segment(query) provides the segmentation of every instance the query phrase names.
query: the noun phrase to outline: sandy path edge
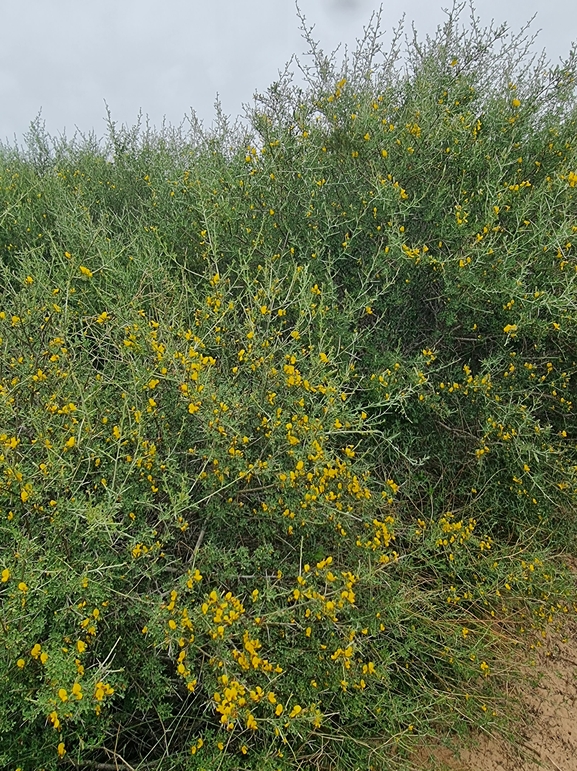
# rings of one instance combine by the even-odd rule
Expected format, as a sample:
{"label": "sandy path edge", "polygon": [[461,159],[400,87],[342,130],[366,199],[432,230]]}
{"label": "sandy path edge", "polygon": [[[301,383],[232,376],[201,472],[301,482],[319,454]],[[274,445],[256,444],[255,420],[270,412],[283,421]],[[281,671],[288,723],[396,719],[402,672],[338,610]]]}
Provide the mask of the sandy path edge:
{"label": "sandy path edge", "polygon": [[473,737],[472,746],[461,749],[456,755],[444,747],[422,748],[413,759],[414,768],[424,771],[539,771],[577,771],[577,624],[572,623],[563,637],[559,635],[550,635],[534,653],[526,680],[515,688],[524,712],[515,741],[483,735]]}

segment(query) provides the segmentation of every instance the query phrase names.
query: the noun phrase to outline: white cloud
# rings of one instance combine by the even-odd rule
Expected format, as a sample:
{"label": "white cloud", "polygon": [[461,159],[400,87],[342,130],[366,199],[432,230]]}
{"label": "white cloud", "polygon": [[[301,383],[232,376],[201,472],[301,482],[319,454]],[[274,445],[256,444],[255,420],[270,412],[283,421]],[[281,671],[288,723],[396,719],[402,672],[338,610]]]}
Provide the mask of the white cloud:
{"label": "white cloud", "polygon": [[[157,124],[164,117],[177,124],[191,106],[205,122],[211,122],[216,92],[220,94],[225,111],[235,116],[256,90],[264,91],[294,52],[304,52],[293,0],[219,0],[218,4],[199,0],[121,0],[7,0],[1,4],[0,19],[5,33],[0,53],[0,138],[23,132],[42,106],[48,130],[57,133],[66,127],[69,134],[77,124],[82,130],[104,131],[105,98],[118,122],[133,123],[140,108]],[[479,0],[479,13],[483,22],[508,20],[515,30],[536,11],[540,12],[534,28],[544,27],[538,42],[554,60],[567,53],[573,31],[577,29],[577,3],[570,0],[511,0],[505,5],[497,0]],[[325,50],[333,50],[340,41],[353,45],[378,3],[373,0],[299,0],[299,4]],[[404,10],[408,29],[413,18],[420,34],[432,33],[443,20],[443,0],[400,0],[384,4],[385,45]]]}

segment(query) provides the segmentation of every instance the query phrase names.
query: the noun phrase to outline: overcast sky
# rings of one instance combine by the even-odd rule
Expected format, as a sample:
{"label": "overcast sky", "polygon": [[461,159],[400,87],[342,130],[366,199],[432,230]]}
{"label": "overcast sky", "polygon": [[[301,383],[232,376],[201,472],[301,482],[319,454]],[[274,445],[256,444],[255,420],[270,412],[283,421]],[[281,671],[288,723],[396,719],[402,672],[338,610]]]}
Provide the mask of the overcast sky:
{"label": "overcast sky", "polygon": [[[250,101],[255,90],[264,91],[292,54],[304,52],[293,0],[0,0],[0,27],[3,35],[0,50],[0,140],[19,138],[41,109],[49,132],[73,134],[75,127],[102,135],[105,130],[105,99],[117,123],[134,124],[140,108],[157,126],[165,116],[170,123],[179,123],[192,107],[207,126],[213,120],[215,95],[219,93],[225,113],[235,117],[242,112],[242,104]],[[542,29],[536,44],[555,63],[567,55],[573,38],[577,38],[577,0],[478,0],[475,7],[483,23],[506,21],[514,32],[536,12],[533,30]],[[381,4],[376,0],[300,0],[300,6],[325,51],[341,42],[354,43],[373,10]],[[413,19],[420,34],[432,33],[445,18],[441,8],[450,5],[451,0],[384,0],[383,15],[386,39],[404,12],[408,31]]]}

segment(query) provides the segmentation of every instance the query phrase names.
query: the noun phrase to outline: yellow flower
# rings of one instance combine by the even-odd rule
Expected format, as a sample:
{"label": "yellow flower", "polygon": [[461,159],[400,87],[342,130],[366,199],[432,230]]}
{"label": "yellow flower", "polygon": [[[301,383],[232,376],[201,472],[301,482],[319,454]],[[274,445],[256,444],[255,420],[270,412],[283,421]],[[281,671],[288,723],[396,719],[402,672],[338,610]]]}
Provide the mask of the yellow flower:
{"label": "yellow flower", "polygon": [[28,591],[28,587],[26,583],[24,582],[20,582],[18,585],[18,589],[22,592],[24,593]]}
{"label": "yellow flower", "polygon": [[282,714],[283,710],[284,709],[282,704],[278,704],[275,710],[275,714],[276,716],[280,716]]}
{"label": "yellow flower", "polygon": [[253,715],[250,712],[247,717],[246,723],[247,729],[249,729],[255,731],[257,730],[258,726],[257,722]]}
{"label": "yellow flower", "polygon": [[68,700],[68,695],[66,689],[62,688],[61,687],[58,691],[58,697],[64,702]]}
{"label": "yellow flower", "polygon": [[66,753],[65,743],[61,742],[58,745],[57,750],[59,757],[63,757]]}
{"label": "yellow flower", "polygon": [[289,717],[293,718],[297,716],[302,712],[302,708],[300,705],[296,704],[297,705],[294,705],[290,713]]}
{"label": "yellow flower", "polygon": [[8,581],[10,577],[10,570],[6,568],[2,571],[1,577],[1,581],[4,583]]}
{"label": "yellow flower", "polygon": [[98,701],[102,701],[105,695],[111,695],[115,691],[108,683],[98,682],[95,687],[95,699]]}
{"label": "yellow flower", "polygon": [[93,275],[92,271],[88,268],[84,266],[80,265],[79,268],[80,272],[88,278],[92,278]]}
{"label": "yellow flower", "polygon": [[503,329],[504,333],[508,334],[516,332],[518,328],[517,325],[515,325],[507,324]]}
{"label": "yellow flower", "polygon": [[24,659],[21,658],[17,660],[17,665],[20,669],[24,668],[25,664],[26,663]]}
{"label": "yellow flower", "polygon": [[512,105],[515,109],[516,108],[520,107],[521,103],[519,99],[516,98],[512,100]]}

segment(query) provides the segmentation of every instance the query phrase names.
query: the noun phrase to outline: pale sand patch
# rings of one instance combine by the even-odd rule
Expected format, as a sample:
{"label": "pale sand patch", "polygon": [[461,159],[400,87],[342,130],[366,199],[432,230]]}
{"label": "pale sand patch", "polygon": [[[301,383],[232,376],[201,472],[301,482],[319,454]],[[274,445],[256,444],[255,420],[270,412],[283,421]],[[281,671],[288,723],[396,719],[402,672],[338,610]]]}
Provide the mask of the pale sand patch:
{"label": "pale sand patch", "polygon": [[424,771],[535,771],[542,769],[549,771],[577,771],[577,627],[569,630],[567,639],[553,636],[545,641],[534,657],[534,667],[529,671],[526,683],[516,690],[525,714],[518,728],[517,736],[513,742],[483,735],[479,736],[472,747],[460,751],[457,756],[444,747],[423,750],[414,758],[415,768]]}

